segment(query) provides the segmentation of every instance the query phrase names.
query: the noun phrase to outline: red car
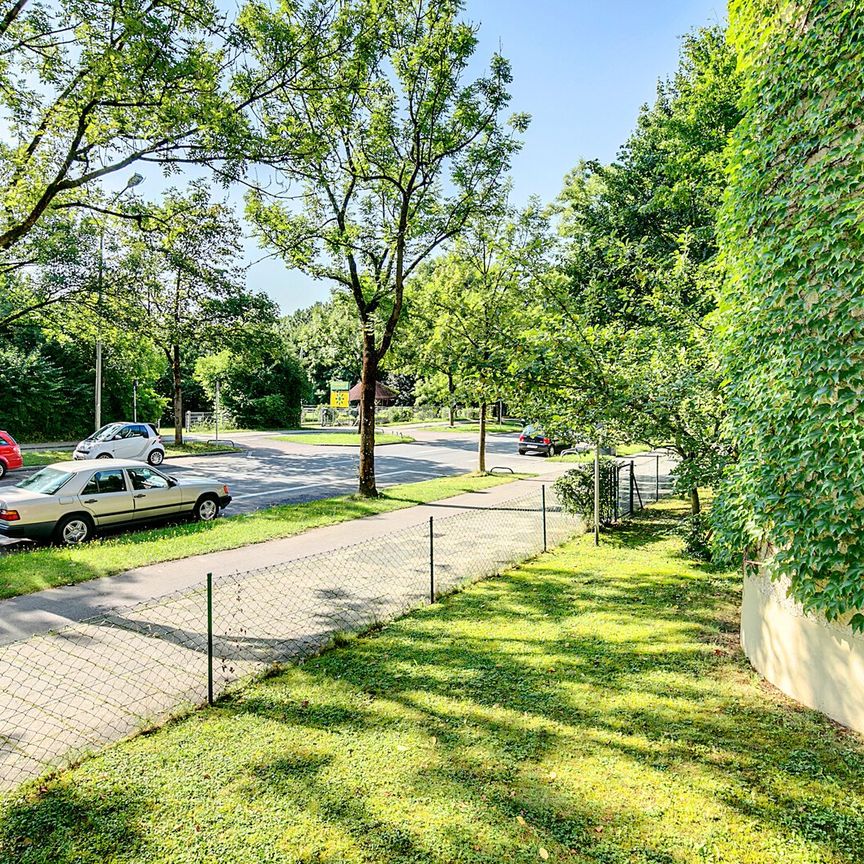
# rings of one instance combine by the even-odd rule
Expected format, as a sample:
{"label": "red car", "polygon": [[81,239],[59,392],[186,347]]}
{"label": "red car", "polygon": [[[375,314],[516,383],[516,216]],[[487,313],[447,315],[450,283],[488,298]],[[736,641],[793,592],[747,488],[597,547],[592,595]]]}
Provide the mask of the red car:
{"label": "red car", "polygon": [[21,468],[24,465],[19,446],[11,435],[7,431],[0,430],[0,478],[4,477],[7,471]]}

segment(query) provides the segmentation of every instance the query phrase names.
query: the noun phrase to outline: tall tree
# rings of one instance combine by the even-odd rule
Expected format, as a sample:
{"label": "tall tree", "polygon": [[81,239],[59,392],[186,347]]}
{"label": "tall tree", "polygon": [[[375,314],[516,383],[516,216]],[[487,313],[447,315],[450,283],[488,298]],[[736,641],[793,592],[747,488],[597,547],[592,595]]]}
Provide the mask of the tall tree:
{"label": "tall tree", "polygon": [[[327,26],[319,28],[320,38],[291,86],[273,93],[260,113],[262,138],[273,143],[272,163],[287,186],[302,188],[300,210],[253,193],[248,209],[262,240],[280,252],[289,264],[348,289],[356,305],[362,337],[359,492],[366,496],[377,495],[374,461],[375,385],[401,316],[406,281],[435,249],[460,233],[471,216],[483,211],[494,196],[518,146],[517,136],[528,125],[526,116],[515,116],[508,131],[500,120],[509,100],[510,66],[500,55],[493,56],[488,75],[466,83],[467,70],[476,46],[476,30],[460,19],[460,0],[347,0],[333,5]],[[295,46],[298,18],[288,6],[272,12],[261,8],[244,20],[248,41],[264,74],[282,62],[285,46]]]}
{"label": "tall tree", "polygon": [[314,395],[319,400],[327,400],[332,379],[349,380],[352,384],[359,379],[362,366],[362,341],[357,324],[356,308],[351,298],[341,291],[334,291],[333,296],[328,300],[297,311],[283,318],[280,327],[289,348],[299,361],[311,383]]}
{"label": "tall tree", "polygon": [[671,444],[681,458],[677,479],[680,490],[690,493],[693,512],[699,512],[698,484],[715,482],[732,447],[722,433],[721,374],[714,342],[714,311],[725,274],[717,255],[717,216],[726,185],[724,148],[739,119],[740,86],[734,56],[721,28],[707,28],[686,36],[677,73],[659,86],[656,103],[641,110],[636,129],[611,166],[583,162],[569,177],[556,207],[564,246],[559,278],[545,280],[545,331],[558,334],[553,344],[535,340],[525,377],[549,388],[544,399],[542,385],[526,399],[551,427],[556,425],[592,435],[602,426],[609,437]]}
{"label": "tall tree", "polygon": [[530,311],[538,257],[543,257],[545,220],[534,208],[516,217],[501,206],[471,221],[448,254],[436,260],[427,279],[413,281],[408,293],[411,322],[416,331],[408,338],[415,343],[413,353],[416,374],[431,370],[436,373],[446,370],[454,393],[479,405],[478,471],[486,471],[486,425],[488,405],[503,396],[513,384],[509,372],[518,329],[524,325],[526,308]]}
{"label": "tall tree", "polygon": [[276,306],[264,295],[246,291],[243,275],[236,263],[241,254],[241,229],[231,209],[223,204],[211,201],[207,187],[197,182],[185,192],[169,190],[160,206],[154,207],[142,224],[143,230],[130,236],[131,255],[127,266],[136,276],[141,304],[131,313],[138,317],[144,330],[164,354],[172,372],[175,439],[179,444],[183,438],[183,353],[188,347],[205,345],[215,352],[245,339],[244,329],[253,327],[276,326]]}

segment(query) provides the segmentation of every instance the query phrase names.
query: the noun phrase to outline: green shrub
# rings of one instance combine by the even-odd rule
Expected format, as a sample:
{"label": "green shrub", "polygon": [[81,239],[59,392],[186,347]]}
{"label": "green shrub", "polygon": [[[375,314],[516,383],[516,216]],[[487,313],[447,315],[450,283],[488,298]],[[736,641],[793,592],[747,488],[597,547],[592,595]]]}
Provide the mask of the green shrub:
{"label": "green shrub", "polygon": [[[594,505],[594,462],[579,465],[563,474],[555,481],[554,490],[559,502],[566,512],[583,517],[587,521],[593,521]],[[600,515],[602,524],[609,524],[615,520],[615,506],[617,491],[617,465],[614,459],[600,458]]]}
{"label": "green shrub", "polygon": [[683,537],[685,552],[695,559],[705,561],[712,561],[711,541],[712,535],[710,516],[708,512],[703,511],[697,514],[692,514],[682,521],[680,530]]}

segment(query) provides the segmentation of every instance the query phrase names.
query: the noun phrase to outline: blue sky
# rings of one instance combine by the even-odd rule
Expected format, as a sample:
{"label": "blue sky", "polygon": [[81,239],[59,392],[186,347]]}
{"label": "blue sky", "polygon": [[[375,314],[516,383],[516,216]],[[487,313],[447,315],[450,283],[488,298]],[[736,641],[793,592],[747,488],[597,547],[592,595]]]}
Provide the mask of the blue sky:
{"label": "blue sky", "polygon": [[[559,192],[564,174],[582,157],[610,161],[633,127],[640,105],[654,100],[657,79],[669,76],[676,67],[681,36],[692,28],[725,21],[726,3],[712,0],[467,0],[466,18],[480,25],[478,59],[486,60],[499,45],[513,65],[513,110],[529,112],[533,118],[522,149],[513,166],[514,203],[521,204],[534,194],[548,201]],[[280,262],[268,259],[249,269],[249,287],[267,291],[286,313],[329,296],[330,286],[286,270]],[[258,257],[252,247],[249,258]]]}

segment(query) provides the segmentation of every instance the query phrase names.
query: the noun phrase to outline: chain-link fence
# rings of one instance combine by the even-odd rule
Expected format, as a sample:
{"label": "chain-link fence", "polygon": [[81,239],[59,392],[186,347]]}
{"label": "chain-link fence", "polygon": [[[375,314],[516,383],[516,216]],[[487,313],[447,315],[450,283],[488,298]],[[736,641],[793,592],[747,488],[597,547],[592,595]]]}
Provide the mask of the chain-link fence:
{"label": "chain-link fence", "polygon": [[203,577],[199,586],[129,608],[112,610],[59,630],[0,647],[0,788],[8,789],[192,706],[199,705],[272,665],[315,654],[338,633],[364,630],[471,582],[491,575],[562,542],[582,529],[581,523],[564,513],[543,486],[534,493],[490,507],[452,509],[442,501],[428,522],[369,541],[254,571]]}
{"label": "chain-link fence", "polygon": [[674,492],[674,480],[671,476],[678,458],[666,451],[654,451],[616,459],[615,472],[612,478],[615,488],[611,496],[615,506],[615,510],[610,521],[617,521]]}

